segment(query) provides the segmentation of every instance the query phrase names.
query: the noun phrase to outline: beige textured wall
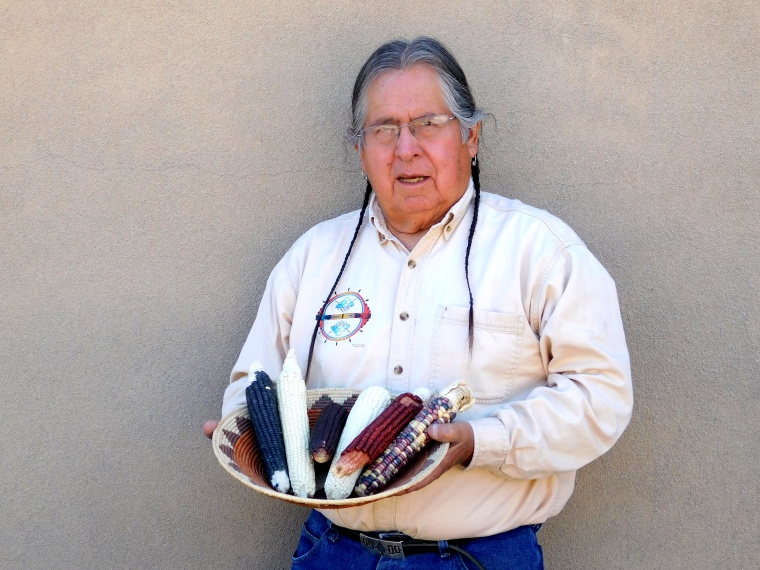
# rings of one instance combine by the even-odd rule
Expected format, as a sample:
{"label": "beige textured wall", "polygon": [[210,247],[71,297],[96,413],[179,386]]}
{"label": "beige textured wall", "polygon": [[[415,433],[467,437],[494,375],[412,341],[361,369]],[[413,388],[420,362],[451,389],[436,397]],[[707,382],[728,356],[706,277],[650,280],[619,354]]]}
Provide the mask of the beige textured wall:
{"label": "beige textured wall", "polygon": [[316,221],[360,206],[359,164],[341,141],[353,76],[372,49],[386,39],[429,32],[446,41],[466,69],[479,103],[493,113],[481,155],[484,187],[548,209],[573,225],[616,278],[633,361],[637,402],[632,425],[612,452],[582,470],[572,502],[541,533],[549,569],[757,568],[760,558],[759,407],[760,126],[760,8],[756,0],[692,1],[512,0],[463,3],[391,1],[369,8],[355,2],[49,1],[0,2],[0,223],[1,251],[0,406],[0,568],[286,568],[304,510],[258,496],[224,473],[200,432],[201,421],[217,416],[226,378],[252,321],[268,272],[293,240]]}

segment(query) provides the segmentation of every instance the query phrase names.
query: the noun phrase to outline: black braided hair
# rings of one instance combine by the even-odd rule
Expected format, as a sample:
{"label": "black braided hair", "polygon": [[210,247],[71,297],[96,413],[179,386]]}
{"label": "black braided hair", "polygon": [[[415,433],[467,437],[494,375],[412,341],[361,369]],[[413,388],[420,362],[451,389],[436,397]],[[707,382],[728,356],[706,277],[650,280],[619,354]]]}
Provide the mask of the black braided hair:
{"label": "black braided hair", "polygon": [[477,155],[472,160],[471,176],[472,176],[475,193],[474,207],[473,216],[469,231],[465,259],[465,273],[469,296],[468,342],[469,354],[471,358],[474,344],[474,317],[473,298],[469,276],[469,257],[478,216],[480,197],[479,167]]}
{"label": "black braided hair", "polygon": [[337,277],[322,306],[316,316],[316,323],[312,334],[308,356],[306,372],[303,379],[308,382],[316,338],[319,330],[320,322],[329,301],[335,292],[337,286],[346,266],[353,247],[358,236],[369,202],[372,191],[371,183],[367,180],[366,188],[362,206],[358,222],[355,229],[354,234],[344,258],[343,262]]}

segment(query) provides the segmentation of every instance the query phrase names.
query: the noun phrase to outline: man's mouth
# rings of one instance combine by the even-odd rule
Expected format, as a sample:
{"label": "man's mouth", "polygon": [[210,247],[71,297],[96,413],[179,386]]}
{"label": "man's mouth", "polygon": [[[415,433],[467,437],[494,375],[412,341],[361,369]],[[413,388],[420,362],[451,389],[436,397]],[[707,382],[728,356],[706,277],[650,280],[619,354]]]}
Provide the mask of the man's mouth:
{"label": "man's mouth", "polygon": [[409,177],[399,176],[398,179],[401,182],[407,184],[412,184],[421,182],[427,178],[425,176],[421,176]]}

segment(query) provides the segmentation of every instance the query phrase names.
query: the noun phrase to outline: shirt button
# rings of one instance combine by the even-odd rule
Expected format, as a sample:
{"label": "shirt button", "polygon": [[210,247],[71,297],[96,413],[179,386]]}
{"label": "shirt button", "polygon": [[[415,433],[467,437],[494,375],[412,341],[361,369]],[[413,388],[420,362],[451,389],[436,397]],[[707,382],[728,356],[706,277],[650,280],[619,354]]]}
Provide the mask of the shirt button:
{"label": "shirt button", "polygon": [[447,226],[446,228],[446,232],[449,233],[452,231],[452,227],[451,226]]}
{"label": "shirt button", "polygon": [[404,369],[400,366],[398,365],[394,367],[394,372],[397,376],[398,375],[402,374],[403,370]]}
{"label": "shirt button", "polygon": [[411,258],[408,262],[408,267],[413,269],[414,268],[416,267],[416,262],[412,259]]}
{"label": "shirt button", "polygon": [[402,312],[401,314],[400,312],[399,318],[403,321],[404,321],[408,320],[409,316],[410,315],[406,312]]}

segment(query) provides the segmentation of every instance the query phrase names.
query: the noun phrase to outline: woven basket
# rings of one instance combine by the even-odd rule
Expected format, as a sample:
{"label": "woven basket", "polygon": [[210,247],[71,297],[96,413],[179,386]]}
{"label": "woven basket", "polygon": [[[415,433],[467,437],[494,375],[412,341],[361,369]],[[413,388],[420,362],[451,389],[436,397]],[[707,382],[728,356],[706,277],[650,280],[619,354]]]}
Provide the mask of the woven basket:
{"label": "woven basket", "polygon": [[[216,457],[225,470],[242,483],[260,493],[295,504],[322,509],[351,507],[369,503],[398,494],[425,478],[442,460],[446,453],[449,443],[432,442],[414,459],[403,470],[383,492],[367,497],[352,497],[340,500],[329,500],[325,497],[323,486],[330,464],[320,465],[315,463],[317,479],[317,491],[314,498],[300,498],[293,495],[277,492],[269,485],[266,470],[261,459],[247,408],[240,408],[221,420],[213,435],[212,444]],[[347,389],[324,389],[320,390],[307,390],[307,400],[309,420],[312,428],[322,409],[333,402],[341,404],[350,409],[359,395],[359,391]]]}

